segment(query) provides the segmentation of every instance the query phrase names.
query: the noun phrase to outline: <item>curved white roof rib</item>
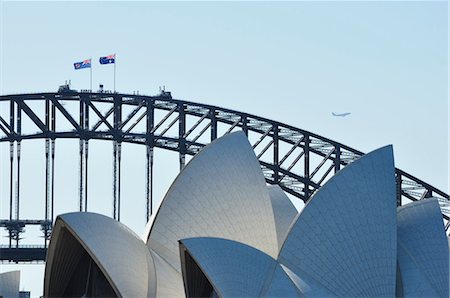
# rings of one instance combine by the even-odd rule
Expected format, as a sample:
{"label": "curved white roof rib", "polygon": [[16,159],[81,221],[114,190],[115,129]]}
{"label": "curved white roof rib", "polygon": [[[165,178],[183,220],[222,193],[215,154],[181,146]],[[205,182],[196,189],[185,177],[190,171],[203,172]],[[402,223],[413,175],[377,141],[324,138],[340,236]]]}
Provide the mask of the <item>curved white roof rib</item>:
{"label": "curved white roof rib", "polygon": [[300,297],[336,297],[336,295],[331,293],[330,291],[325,288],[320,284],[303,272],[301,274],[301,278],[296,274],[284,265],[279,265],[286,273],[292,281],[297,288],[300,293]]}
{"label": "curved white roof rib", "polygon": [[186,262],[184,253],[187,252],[206,277],[219,297],[254,297],[265,296],[264,294],[270,287],[272,282],[279,283],[271,289],[274,291],[279,290],[276,294],[280,297],[288,295],[298,296],[298,292],[292,282],[283,270],[274,272],[279,266],[275,260],[263,252],[245,244],[225,239],[217,238],[203,237],[201,238],[193,238],[180,240],[180,251],[182,262],[185,286],[187,293],[196,289],[189,289],[187,285],[192,284],[189,280],[189,272],[193,271],[188,262]]}
{"label": "curved white roof rib", "polygon": [[215,140],[198,153],[186,166],[171,186],[164,199],[153,222],[147,244],[153,250],[181,273],[178,244],[178,240],[193,237],[216,237],[230,239],[250,245],[275,258],[278,253],[278,248],[275,223],[270,198],[267,191],[265,180],[258,161],[247,138],[243,132],[235,132]]}
{"label": "curved white roof rib", "polygon": [[434,296],[445,297],[449,297],[449,254],[448,241],[445,232],[440,208],[437,199],[430,198],[408,204],[398,208],[398,260],[401,274],[403,289],[403,294],[405,297],[416,296],[429,297]]}
{"label": "curved white roof rib", "polygon": [[7,298],[16,298],[19,296],[20,282],[20,272],[21,271],[17,270],[16,271],[12,271],[0,273],[0,297]]}
{"label": "curved white roof rib", "polygon": [[99,214],[82,212],[59,215],[56,220],[48,251],[44,283],[44,293],[46,297],[63,296],[70,281],[73,285],[73,273],[82,266],[82,259],[88,255],[104,276],[116,295],[120,297],[155,297],[156,293],[155,272],[153,261],[146,245],[134,232],[121,223],[110,218]]}
{"label": "curved white roof rib", "polygon": [[[310,278],[334,295],[345,297],[382,297],[395,295],[396,275],[396,257],[397,251],[395,179],[392,146],[386,146],[363,156],[344,168],[334,176],[311,198],[297,218],[290,230],[279,256],[279,262],[287,267],[302,279]],[[334,220],[321,220],[328,217]]]}
{"label": "curved white roof rib", "polygon": [[272,205],[275,220],[277,235],[278,246],[280,250],[286,238],[290,225],[292,224],[295,217],[298,213],[297,210],[291,201],[281,188],[279,185],[269,185],[268,190]]}
{"label": "curved white roof rib", "polygon": [[159,256],[152,250],[150,248],[150,251],[154,261],[156,274],[157,275],[156,282],[156,286],[157,288],[156,293],[156,297],[166,298],[185,297],[184,287],[181,274]]}
{"label": "curved white roof rib", "polygon": [[262,297],[303,297],[305,296],[300,287],[295,283],[294,279],[290,276],[285,268],[277,262],[276,267],[267,289],[263,294]]}

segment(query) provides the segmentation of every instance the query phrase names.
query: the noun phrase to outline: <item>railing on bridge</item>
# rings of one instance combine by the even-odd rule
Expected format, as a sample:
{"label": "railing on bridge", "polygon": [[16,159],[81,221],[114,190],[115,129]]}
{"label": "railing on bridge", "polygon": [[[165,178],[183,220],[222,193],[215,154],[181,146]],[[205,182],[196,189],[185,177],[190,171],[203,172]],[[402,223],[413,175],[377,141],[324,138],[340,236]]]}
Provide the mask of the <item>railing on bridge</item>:
{"label": "railing on bridge", "polygon": [[0,245],[0,262],[21,263],[37,263],[44,262],[46,259],[47,247],[44,245],[23,245],[15,246],[11,247],[7,245]]}

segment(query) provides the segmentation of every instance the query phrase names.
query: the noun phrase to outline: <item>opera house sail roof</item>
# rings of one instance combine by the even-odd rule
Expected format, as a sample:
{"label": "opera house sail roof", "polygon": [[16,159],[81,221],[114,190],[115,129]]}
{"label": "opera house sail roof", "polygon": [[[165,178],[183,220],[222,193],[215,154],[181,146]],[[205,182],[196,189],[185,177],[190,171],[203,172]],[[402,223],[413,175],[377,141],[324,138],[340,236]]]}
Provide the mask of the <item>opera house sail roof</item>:
{"label": "opera house sail roof", "polygon": [[278,185],[267,186],[258,161],[244,133],[236,132],[216,140],[201,150],[180,173],[171,186],[147,225],[146,233],[141,239],[123,224],[99,214],[83,212],[60,215],[55,222],[46,265],[44,294],[48,297],[92,296],[157,297],[379,297],[449,296],[449,249],[438,204],[434,199],[428,199],[400,207],[397,211],[393,151],[391,145],[381,148],[363,156],[341,170],[318,190],[299,213]]}
{"label": "opera house sail roof", "polygon": [[19,294],[20,284],[20,271],[16,270],[15,271],[11,271],[0,273],[0,297],[7,298],[17,298]]}

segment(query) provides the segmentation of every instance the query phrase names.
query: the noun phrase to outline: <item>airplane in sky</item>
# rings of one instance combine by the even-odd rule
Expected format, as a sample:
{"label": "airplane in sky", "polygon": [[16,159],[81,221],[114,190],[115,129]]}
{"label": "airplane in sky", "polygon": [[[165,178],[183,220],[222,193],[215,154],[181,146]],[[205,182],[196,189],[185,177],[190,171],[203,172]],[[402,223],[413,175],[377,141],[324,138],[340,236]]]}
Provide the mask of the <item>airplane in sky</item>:
{"label": "airplane in sky", "polygon": [[332,113],[333,116],[337,116],[344,117],[351,114],[350,112],[342,113],[336,113],[332,112]]}

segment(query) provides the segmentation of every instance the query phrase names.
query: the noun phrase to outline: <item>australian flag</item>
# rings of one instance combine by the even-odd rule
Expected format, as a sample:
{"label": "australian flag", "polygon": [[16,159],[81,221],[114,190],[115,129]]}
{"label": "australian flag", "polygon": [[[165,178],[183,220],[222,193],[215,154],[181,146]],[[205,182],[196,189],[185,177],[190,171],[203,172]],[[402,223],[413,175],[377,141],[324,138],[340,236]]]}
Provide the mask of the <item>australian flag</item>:
{"label": "australian flag", "polygon": [[100,57],[99,61],[101,65],[102,64],[108,64],[115,63],[115,54],[110,55],[105,57]]}
{"label": "australian flag", "polygon": [[75,70],[80,69],[87,68],[91,68],[91,59],[89,59],[79,62],[74,63],[74,66]]}

